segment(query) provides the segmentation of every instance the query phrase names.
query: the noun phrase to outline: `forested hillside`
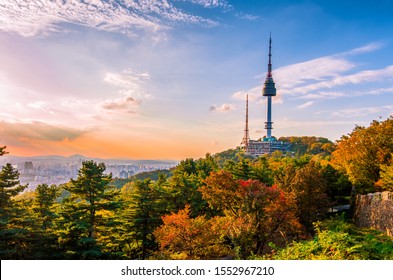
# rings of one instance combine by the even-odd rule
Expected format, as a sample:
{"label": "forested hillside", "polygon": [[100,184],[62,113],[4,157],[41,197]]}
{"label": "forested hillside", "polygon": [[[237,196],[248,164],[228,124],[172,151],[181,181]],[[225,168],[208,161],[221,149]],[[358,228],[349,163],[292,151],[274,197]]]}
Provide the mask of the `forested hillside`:
{"label": "forested hillside", "polygon": [[[330,215],[329,211],[333,205],[348,201],[353,186],[357,192],[392,190],[393,118],[378,122],[374,121],[369,127],[356,127],[353,132],[334,144],[323,138],[288,138],[296,151],[287,155],[281,153],[255,158],[245,155],[239,148],[198,159],[189,158],[182,161],[170,172],[143,175],[147,178],[134,178],[128,182],[114,181],[110,175],[105,175],[105,164],[92,161],[84,161],[77,178],[62,186],[39,185],[33,193],[23,194],[25,186],[19,184],[18,173],[11,165],[5,165],[0,172],[0,259],[158,259],[285,258],[296,251],[300,258],[314,258],[316,253],[310,249],[306,255],[300,255],[298,246],[317,246],[309,241],[315,236],[329,248],[329,242],[340,243],[341,233],[333,233],[328,226],[320,226],[320,222]],[[366,238],[358,255],[347,255],[356,258],[391,258],[392,252],[387,249],[381,254],[369,253]],[[390,238],[379,238],[377,246],[391,248]],[[337,257],[345,258],[346,246],[354,245],[341,243],[343,247]],[[0,155],[6,152],[5,147],[0,149]],[[347,226],[340,224],[342,230],[348,230]]]}

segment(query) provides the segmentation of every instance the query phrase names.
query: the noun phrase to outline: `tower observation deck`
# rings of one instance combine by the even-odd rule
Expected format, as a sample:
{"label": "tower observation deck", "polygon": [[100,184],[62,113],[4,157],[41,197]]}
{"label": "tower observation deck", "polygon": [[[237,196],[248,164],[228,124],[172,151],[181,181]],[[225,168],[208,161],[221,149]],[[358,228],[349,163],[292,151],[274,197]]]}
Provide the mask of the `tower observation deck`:
{"label": "tower observation deck", "polygon": [[272,118],[272,99],[276,94],[276,90],[274,81],[272,75],[272,54],[271,50],[272,42],[271,35],[269,41],[268,68],[267,74],[262,91],[263,96],[267,97],[267,119],[265,123],[265,128],[267,132],[265,137],[261,140],[250,140],[249,136],[248,123],[248,94],[246,101],[246,127],[241,145],[244,149],[246,153],[255,156],[260,156],[264,154],[269,154],[275,151],[280,151],[285,152],[289,151],[291,144],[286,142],[278,141],[272,134],[273,125]]}

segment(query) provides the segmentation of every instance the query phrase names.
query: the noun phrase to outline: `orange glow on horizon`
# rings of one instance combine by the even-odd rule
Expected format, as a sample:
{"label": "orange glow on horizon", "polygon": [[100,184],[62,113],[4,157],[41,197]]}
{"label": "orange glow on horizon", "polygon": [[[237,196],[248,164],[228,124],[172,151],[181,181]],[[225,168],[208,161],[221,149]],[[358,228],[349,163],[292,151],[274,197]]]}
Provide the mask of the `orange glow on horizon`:
{"label": "orange glow on horizon", "polygon": [[4,144],[9,155],[18,156],[46,156],[50,155],[69,156],[76,154],[80,154],[87,157],[105,158],[142,159],[156,159],[179,160],[187,158],[199,158],[204,157],[206,153],[215,153],[227,149],[218,145],[214,145],[208,140],[202,138],[191,140],[186,137],[175,142],[170,139],[160,138],[162,139],[150,138],[138,140],[126,139],[120,137],[113,137],[110,139],[94,136],[96,137],[82,136],[74,140],[53,141],[35,140],[31,140],[24,146],[16,146]]}

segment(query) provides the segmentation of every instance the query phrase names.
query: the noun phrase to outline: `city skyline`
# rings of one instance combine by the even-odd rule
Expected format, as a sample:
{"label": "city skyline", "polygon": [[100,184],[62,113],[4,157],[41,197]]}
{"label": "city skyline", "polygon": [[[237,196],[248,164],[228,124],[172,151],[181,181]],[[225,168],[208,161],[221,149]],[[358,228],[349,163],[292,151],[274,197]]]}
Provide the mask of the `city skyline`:
{"label": "city skyline", "polygon": [[0,146],[5,145],[11,155],[20,156],[81,154],[91,157],[145,159],[183,159],[187,157],[201,157],[208,152],[215,153],[241,145],[244,128],[244,107],[247,93],[249,97],[249,129],[252,140],[265,135],[266,105],[261,92],[267,69],[269,37],[272,33],[272,69],[277,92],[274,102],[273,119],[274,123],[273,136],[314,136],[325,137],[333,141],[350,132],[358,125],[368,125],[373,119],[385,119],[393,114],[393,80],[392,1],[227,1],[211,0],[141,1],[105,0],[85,1],[30,1],[26,4],[11,0],[0,5]]}

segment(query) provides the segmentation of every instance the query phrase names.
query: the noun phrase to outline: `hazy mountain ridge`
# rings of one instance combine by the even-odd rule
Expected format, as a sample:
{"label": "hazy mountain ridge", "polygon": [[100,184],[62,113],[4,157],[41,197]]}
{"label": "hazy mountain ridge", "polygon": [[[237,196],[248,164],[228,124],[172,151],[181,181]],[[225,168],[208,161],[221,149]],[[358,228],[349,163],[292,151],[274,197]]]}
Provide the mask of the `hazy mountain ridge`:
{"label": "hazy mountain ridge", "polygon": [[79,154],[73,154],[75,155],[67,156],[52,155],[44,156],[37,156],[25,157],[21,156],[5,155],[2,157],[0,157],[0,164],[10,163],[13,164],[18,164],[29,161],[39,163],[48,163],[52,164],[55,163],[59,163],[80,162],[84,161],[91,160],[98,162],[103,162],[106,164],[122,164],[145,165],[176,165],[179,161],[171,160],[157,160],[137,159],[139,160],[131,159],[108,159],[87,157]]}

